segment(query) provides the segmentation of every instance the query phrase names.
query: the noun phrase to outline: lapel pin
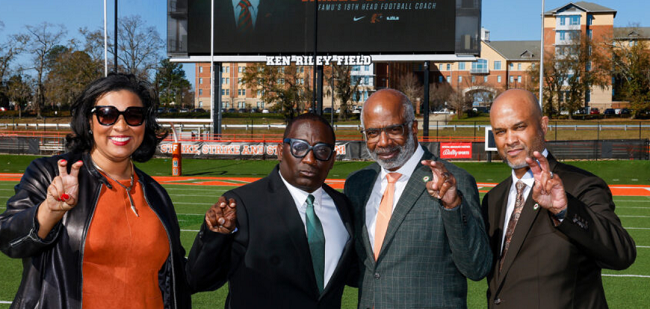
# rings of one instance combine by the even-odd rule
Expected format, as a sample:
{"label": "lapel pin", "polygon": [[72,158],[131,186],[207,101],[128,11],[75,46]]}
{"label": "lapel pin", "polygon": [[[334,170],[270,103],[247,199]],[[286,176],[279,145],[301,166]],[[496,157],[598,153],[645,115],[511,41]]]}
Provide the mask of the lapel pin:
{"label": "lapel pin", "polygon": [[429,176],[425,176],[421,179],[425,182],[427,182],[431,179],[430,178]]}
{"label": "lapel pin", "polygon": [[538,210],[539,208],[539,204],[537,203],[535,203],[533,207],[534,210]]}

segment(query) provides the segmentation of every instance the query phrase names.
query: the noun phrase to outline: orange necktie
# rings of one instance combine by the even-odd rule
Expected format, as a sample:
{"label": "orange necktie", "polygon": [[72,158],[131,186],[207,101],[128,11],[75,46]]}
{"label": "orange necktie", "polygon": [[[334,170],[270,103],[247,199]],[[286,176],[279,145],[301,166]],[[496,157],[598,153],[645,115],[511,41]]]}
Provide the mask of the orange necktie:
{"label": "orange necktie", "polygon": [[396,181],[401,177],[401,173],[388,173],[387,178],[388,183],[382,198],[377,216],[376,223],[374,243],[374,255],[376,261],[380,251],[385,237],[390,218],[392,214],[393,202]]}

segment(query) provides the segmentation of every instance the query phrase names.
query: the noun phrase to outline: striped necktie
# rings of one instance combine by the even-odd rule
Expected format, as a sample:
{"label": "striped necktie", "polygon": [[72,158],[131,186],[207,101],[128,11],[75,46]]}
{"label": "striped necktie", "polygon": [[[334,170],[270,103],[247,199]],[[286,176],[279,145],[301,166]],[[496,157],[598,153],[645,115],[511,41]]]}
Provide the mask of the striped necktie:
{"label": "striped necktie", "polygon": [[252,22],[252,18],[250,10],[251,4],[248,0],[240,0],[238,5],[241,9],[238,19],[237,24],[237,28],[240,33],[248,33],[252,31],[253,27]]}

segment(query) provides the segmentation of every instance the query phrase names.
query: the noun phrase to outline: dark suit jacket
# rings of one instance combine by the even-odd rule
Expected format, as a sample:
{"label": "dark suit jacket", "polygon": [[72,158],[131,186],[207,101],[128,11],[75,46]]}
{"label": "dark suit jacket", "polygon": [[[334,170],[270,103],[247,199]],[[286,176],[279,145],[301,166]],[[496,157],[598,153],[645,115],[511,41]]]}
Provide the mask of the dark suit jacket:
{"label": "dark suit jacket", "polygon": [[[313,52],[313,39],[306,40],[306,34],[313,34],[313,6],[297,1],[260,0],[254,29],[250,33],[243,35],[238,32],[234,8],[231,0],[214,0],[214,16],[215,54],[243,54],[276,53],[284,52],[297,53]],[[204,54],[210,54],[210,1],[202,0],[189,0],[189,7],[191,18],[188,22],[189,42],[189,50]]]}
{"label": "dark suit jacket", "polygon": [[342,220],[350,236],[334,273],[321,295],[319,293],[313,269],[304,225],[296,208],[294,200],[278,174],[278,166],[268,176],[255,182],[230,191],[224,195],[228,198],[234,198],[237,203],[237,231],[229,236],[209,231],[204,222],[190,252],[187,270],[189,283],[197,291],[214,290],[229,282],[229,291],[225,308],[340,308],[343,290],[352,266],[354,254],[352,234],[353,230],[349,203],[345,196],[324,184],[323,189],[331,196],[337,207]]}
{"label": "dark suit jacket", "polygon": [[463,194],[463,203],[452,210],[444,210],[437,198],[432,198],[425,189],[425,183],[433,177],[430,168],[419,163],[408,182],[392,214],[382,248],[377,261],[375,261],[366,226],[366,205],[381,167],[376,163],[349,176],[345,184],[345,192],[354,206],[356,248],[359,262],[362,266],[359,290],[359,308],[466,308],[467,278],[479,280],[486,276],[491,266],[491,253],[481,214],[477,188],[474,178],[467,172],[443,160],[438,159],[425,149],[425,154],[421,159],[433,159],[443,162],[448,170],[456,177],[459,191]]}
{"label": "dark suit jacket", "polygon": [[510,176],[487,193],[483,200],[483,209],[492,250],[495,254],[493,271],[488,276],[488,307],[493,308],[608,308],[601,280],[601,268],[618,270],[627,268],[634,262],[636,255],[635,243],[622,226],[620,220],[614,212],[615,207],[610,190],[603,180],[590,173],[572,166],[560,163],[549,153],[548,159],[551,171],[562,178],[568,200],[566,217],[559,226],[555,227],[550,212],[540,207],[536,209],[531,190],[518,221],[500,274],[498,268],[507,199],[512,182]]}

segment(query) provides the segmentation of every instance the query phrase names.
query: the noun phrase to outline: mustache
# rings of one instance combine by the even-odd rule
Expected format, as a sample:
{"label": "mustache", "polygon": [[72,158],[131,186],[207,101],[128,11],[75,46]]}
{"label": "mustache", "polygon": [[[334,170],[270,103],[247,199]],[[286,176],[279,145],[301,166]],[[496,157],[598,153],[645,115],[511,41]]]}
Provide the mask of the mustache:
{"label": "mustache", "polygon": [[401,147],[397,146],[392,146],[394,147],[376,147],[374,151],[377,155],[387,154],[390,153],[401,150]]}

